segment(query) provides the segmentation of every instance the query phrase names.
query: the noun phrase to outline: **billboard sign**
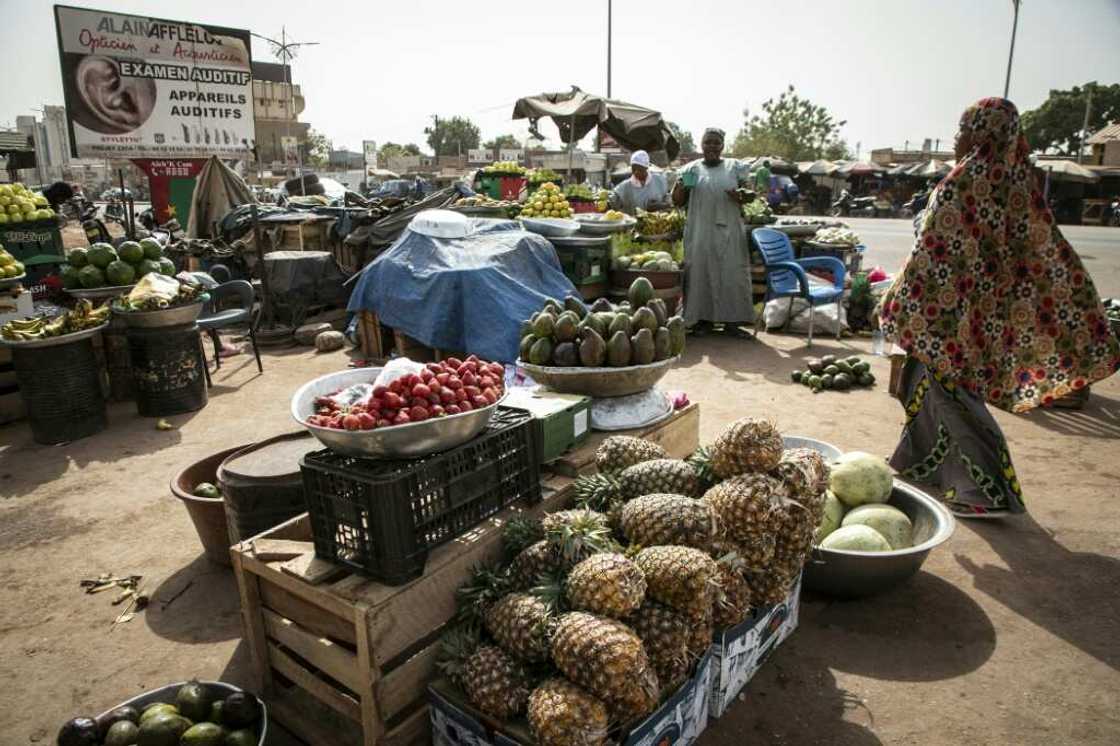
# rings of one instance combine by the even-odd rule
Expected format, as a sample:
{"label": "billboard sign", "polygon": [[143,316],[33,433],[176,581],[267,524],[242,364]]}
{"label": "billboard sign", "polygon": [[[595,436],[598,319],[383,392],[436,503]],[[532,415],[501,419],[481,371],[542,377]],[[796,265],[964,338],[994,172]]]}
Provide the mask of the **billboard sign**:
{"label": "billboard sign", "polygon": [[367,168],[376,168],[378,164],[378,153],[377,146],[375,141],[363,140],[363,147],[364,163]]}
{"label": "billboard sign", "polygon": [[214,155],[233,158],[247,157],[255,143],[250,38],[249,31],[65,6],[55,6],[56,27],[72,151],[79,157],[202,158]]}
{"label": "billboard sign", "polygon": [[499,160],[503,162],[515,161],[520,162],[524,156],[524,151],[521,149],[506,149],[502,148],[499,153]]}

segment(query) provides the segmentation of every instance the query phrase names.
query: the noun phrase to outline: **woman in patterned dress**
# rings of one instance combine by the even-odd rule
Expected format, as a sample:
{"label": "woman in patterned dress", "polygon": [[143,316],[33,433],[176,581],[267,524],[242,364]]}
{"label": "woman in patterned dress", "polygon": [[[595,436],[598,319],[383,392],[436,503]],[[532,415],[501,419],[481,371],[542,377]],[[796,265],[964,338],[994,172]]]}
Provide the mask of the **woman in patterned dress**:
{"label": "woman in patterned dress", "polygon": [[951,511],[962,517],[993,517],[1026,509],[1004,437],[984,402],[1018,414],[1080,390],[1120,369],[1120,350],[1090,276],[1058,228],[1031,172],[1028,149],[1014,104],[1004,99],[987,97],[963,113],[956,145],[957,167],[939,184],[919,222],[916,244],[901,273],[880,304],[882,330],[908,353],[899,392],[908,420],[891,463],[902,475],[940,488]]}

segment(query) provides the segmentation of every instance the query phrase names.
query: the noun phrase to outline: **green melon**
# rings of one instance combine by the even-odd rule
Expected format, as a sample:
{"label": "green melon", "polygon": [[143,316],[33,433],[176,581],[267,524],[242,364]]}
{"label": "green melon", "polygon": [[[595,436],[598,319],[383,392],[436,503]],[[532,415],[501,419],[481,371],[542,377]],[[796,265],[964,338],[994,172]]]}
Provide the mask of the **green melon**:
{"label": "green melon", "polygon": [[143,250],[144,258],[154,260],[158,260],[162,255],[162,247],[156,239],[148,237],[141,240],[139,245]]}
{"label": "green melon", "polygon": [[79,280],[82,287],[88,289],[105,286],[106,282],[104,274],[100,268],[91,264],[81,268],[79,271]]}
{"label": "green melon", "polygon": [[161,273],[168,276],[174,276],[176,272],[176,269],[173,261],[168,258],[164,257],[158,260],[158,265],[159,263]]}
{"label": "green melon", "polygon": [[146,257],[143,249],[140,244],[134,241],[125,241],[117,249],[118,254],[122,260],[131,264],[136,264]]}
{"label": "green melon", "polygon": [[80,269],[74,265],[68,264],[63,264],[60,268],[60,275],[65,289],[76,289],[82,287],[80,276]]}
{"label": "green melon", "polygon": [[122,286],[132,284],[136,278],[136,273],[134,267],[125,261],[121,260],[116,260],[108,265],[105,271],[105,275],[108,282],[111,286]]}
{"label": "green melon", "polygon": [[109,264],[118,259],[118,255],[113,247],[104,243],[97,243],[90,247],[87,253],[90,264],[101,269],[105,269]]}
{"label": "green melon", "polygon": [[88,264],[88,257],[87,250],[83,248],[75,248],[67,253],[67,262],[71,265],[79,269]]}

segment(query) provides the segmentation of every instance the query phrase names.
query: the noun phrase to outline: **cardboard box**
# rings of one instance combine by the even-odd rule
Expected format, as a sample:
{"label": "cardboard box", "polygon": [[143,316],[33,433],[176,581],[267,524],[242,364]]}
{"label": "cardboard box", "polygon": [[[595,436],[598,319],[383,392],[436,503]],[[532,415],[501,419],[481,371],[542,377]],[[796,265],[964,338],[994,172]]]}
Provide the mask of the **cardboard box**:
{"label": "cardboard box", "polygon": [[537,445],[539,463],[547,463],[559,458],[563,453],[581,444],[590,435],[590,422],[591,398],[582,395],[566,394],[538,390],[534,391],[523,388],[510,388],[502,405],[527,411],[533,416],[534,435]]}
{"label": "cardboard box", "polygon": [[712,673],[709,711],[713,719],[721,717],[746,685],[774,651],[796,628],[798,623],[801,586],[800,577],[783,602],[755,610],[747,620],[736,626],[717,631],[712,646]]}
{"label": "cardboard box", "polygon": [[[707,726],[709,715],[709,684],[713,670],[713,657],[710,650],[700,661],[694,674],[652,714],[629,729],[618,741],[622,746],[688,746],[696,742]],[[429,687],[429,698],[433,746],[459,746],[464,743],[482,746],[527,746],[533,742],[524,718],[509,724],[498,724],[474,710],[452,684],[443,678]]]}

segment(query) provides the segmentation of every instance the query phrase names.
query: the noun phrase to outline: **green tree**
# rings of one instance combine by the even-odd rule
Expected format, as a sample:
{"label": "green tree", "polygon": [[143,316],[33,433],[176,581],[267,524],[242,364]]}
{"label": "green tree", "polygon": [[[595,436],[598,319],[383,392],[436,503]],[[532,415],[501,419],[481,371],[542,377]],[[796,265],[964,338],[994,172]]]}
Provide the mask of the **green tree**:
{"label": "green tree", "polygon": [[482,147],[492,150],[495,149],[521,149],[521,144],[513,134],[504,134],[493,138],[483,143]]}
{"label": "green tree", "polygon": [[323,168],[328,164],[332,145],[329,139],[323,134],[310,128],[303,146],[303,155],[306,165],[316,168]]}
{"label": "green tree", "polygon": [[1068,90],[1051,90],[1047,99],[1041,106],[1022,115],[1022,125],[1028,141],[1033,149],[1045,152],[1053,150],[1060,154],[1072,156],[1076,155],[1080,141],[1087,101],[1091,92],[1090,117],[1086,137],[1110,123],[1120,120],[1120,84],[1100,85],[1094,81]]}
{"label": "green tree", "polygon": [[667,122],[667,125],[677,140],[680,147],[680,153],[692,153],[697,152],[693,136],[690,131],[685,131],[674,122]]}
{"label": "green tree", "polygon": [[427,143],[435,155],[451,155],[466,154],[468,150],[478,148],[480,140],[480,129],[467,118],[454,116],[449,119],[442,119],[436,115],[432,115],[432,126],[425,128],[424,132],[427,137]]}
{"label": "green tree", "polygon": [[793,161],[818,159],[839,141],[839,130],[847,121],[836,120],[826,108],[798,95],[791,85],[776,98],[771,98],[762,104],[761,113],[752,115],[749,109],[744,110],[744,125],[735,138],[732,149],[734,156],[761,155],[772,155]]}
{"label": "green tree", "polygon": [[848,160],[852,158],[852,153],[848,146],[847,142],[841,139],[835,139],[826,145],[821,155],[821,158],[832,161],[839,160]]}

